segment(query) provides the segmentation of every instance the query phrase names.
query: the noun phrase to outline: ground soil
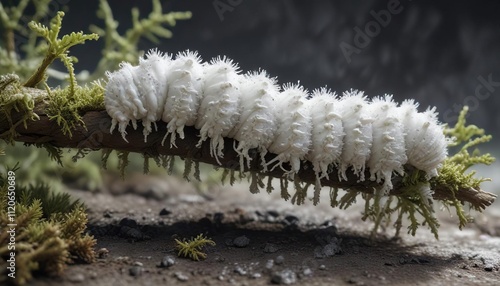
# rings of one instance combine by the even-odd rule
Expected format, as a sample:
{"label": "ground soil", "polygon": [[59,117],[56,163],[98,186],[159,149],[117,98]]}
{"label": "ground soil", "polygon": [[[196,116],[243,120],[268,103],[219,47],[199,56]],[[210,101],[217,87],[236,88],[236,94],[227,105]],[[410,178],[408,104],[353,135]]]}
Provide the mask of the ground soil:
{"label": "ground soil", "polygon": [[[205,193],[198,192],[194,185],[173,177],[161,178],[142,175],[129,175],[125,182],[108,176],[105,190],[98,192],[72,190],[73,194],[83,200],[89,208],[89,230],[98,239],[96,248],[100,255],[95,263],[70,265],[62,277],[37,277],[30,285],[268,285],[273,283],[309,285],[500,285],[500,213],[496,205],[485,214],[474,214],[476,221],[463,230],[458,230],[456,218],[445,211],[438,213],[441,224],[439,241],[435,239],[428,229],[421,227],[414,238],[403,232],[400,238],[393,238],[393,228],[389,227],[374,237],[370,237],[371,223],[361,221],[361,204],[346,210],[331,209],[326,195],[318,207],[309,202],[299,207],[279,198],[278,194],[250,194],[245,183],[229,186],[214,185]],[[217,243],[206,248],[207,258],[200,262],[176,256],[174,239],[190,238],[203,232]],[[166,256],[174,257],[176,263],[169,267],[161,267],[161,261]],[[337,245],[333,253],[321,258],[325,245]],[[250,241],[237,247],[234,240],[243,236]]]}

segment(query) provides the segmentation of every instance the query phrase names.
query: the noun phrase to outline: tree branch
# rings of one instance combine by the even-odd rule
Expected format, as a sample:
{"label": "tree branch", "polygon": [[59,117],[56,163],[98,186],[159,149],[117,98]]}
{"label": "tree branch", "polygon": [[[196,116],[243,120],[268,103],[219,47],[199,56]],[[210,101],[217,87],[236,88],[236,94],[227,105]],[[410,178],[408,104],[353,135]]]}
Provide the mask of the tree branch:
{"label": "tree branch", "polygon": [[[170,148],[168,143],[162,146],[161,142],[166,132],[166,122],[157,122],[158,132],[152,132],[148,137],[148,141],[144,143],[144,138],[141,126],[136,130],[128,127],[127,142],[123,140],[119,132],[110,133],[111,119],[105,111],[88,111],[81,117],[86,127],[78,126],[72,132],[72,138],[64,134],[56,122],[50,120],[45,111],[47,104],[40,100],[36,100],[38,104],[33,111],[39,116],[39,120],[29,121],[26,127],[19,123],[15,129],[18,133],[14,141],[29,143],[41,143],[50,144],[56,147],[69,148],[83,148],[96,150],[105,148],[115,150],[141,153],[149,156],[168,155],[173,155],[230,169],[239,170],[239,158],[233,147],[234,139],[225,138],[224,157],[219,159],[221,164],[217,163],[216,159],[210,155],[210,145],[208,140],[204,142],[200,148],[195,147],[199,140],[199,131],[192,127],[185,127],[185,140],[177,139],[177,147]],[[453,191],[451,186],[443,185],[433,185],[434,199],[439,200],[452,200],[457,199],[462,202],[469,202],[475,209],[483,209],[494,202],[496,195],[472,188]],[[375,188],[380,186],[376,182],[368,180],[363,182],[358,182],[358,176],[348,171],[348,181],[338,179],[337,170],[333,170],[329,180],[324,179],[321,181],[322,185],[367,193],[373,193]],[[245,167],[245,171],[252,171],[279,178],[284,177],[284,171],[277,167],[271,171],[263,172],[260,162],[260,155],[256,151],[251,153],[252,161],[249,169]],[[298,174],[300,181],[315,184],[315,175],[311,163],[305,162]],[[394,187],[389,194],[394,195],[401,194],[403,185],[402,177],[394,175],[393,180]],[[0,117],[0,135],[8,131],[12,125],[6,117]],[[14,124],[23,118],[24,112],[13,111],[11,117]],[[275,154],[267,154],[266,159],[268,161],[274,158]],[[38,91],[38,96],[44,97],[44,93]],[[169,143],[169,138],[165,141]]]}

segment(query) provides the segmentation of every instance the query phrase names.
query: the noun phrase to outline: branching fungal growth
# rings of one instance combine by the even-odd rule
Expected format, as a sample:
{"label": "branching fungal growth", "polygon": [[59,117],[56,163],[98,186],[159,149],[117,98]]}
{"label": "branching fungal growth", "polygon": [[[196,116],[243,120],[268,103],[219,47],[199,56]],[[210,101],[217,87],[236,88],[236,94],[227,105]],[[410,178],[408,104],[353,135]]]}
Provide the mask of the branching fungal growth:
{"label": "branching fungal growth", "polygon": [[214,246],[216,245],[214,241],[203,236],[203,234],[199,234],[196,238],[192,238],[191,240],[181,240],[175,239],[176,244],[176,248],[178,252],[178,257],[184,257],[189,258],[198,262],[200,259],[204,259],[208,256],[203,252],[202,253],[203,248],[208,245]]}

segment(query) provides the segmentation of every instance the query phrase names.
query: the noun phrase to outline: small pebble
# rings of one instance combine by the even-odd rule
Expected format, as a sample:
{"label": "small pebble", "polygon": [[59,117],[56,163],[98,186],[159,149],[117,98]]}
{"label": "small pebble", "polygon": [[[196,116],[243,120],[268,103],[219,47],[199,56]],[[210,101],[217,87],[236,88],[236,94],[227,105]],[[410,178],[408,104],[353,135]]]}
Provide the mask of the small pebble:
{"label": "small pebble", "polygon": [[322,270],[326,270],[326,266],[322,264],[322,265],[319,266],[319,269]]}
{"label": "small pebble", "polygon": [[237,247],[245,247],[249,245],[250,241],[250,239],[244,235],[239,237],[238,237],[233,240],[234,245]]}
{"label": "small pebble", "polygon": [[137,261],[132,264],[135,266],[143,266],[143,263],[138,261]]}
{"label": "small pebble", "polygon": [[279,284],[288,285],[296,283],[297,279],[296,273],[293,271],[289,269],[284,269],[284,270],[277,272],[273,273],[271,280],[272,283]]}
{"label": "small pebble", "polygon": [[313,274],[313,273],[311,269],[307,267],[307,269],[306,267],[303,271],[303,275],[305,276],[309,276]]}
{"label": "small pebble", "polygon": [[267,268],[265,269],[269,269],[273,268],[274,264],[274,260],[271,259],[267,261],[265,267]]}
{"label": "small pebble", "polygon": [[174,275],[179,281],[188,281],[189,279],[188,277],[181,272],[175,272]]}
{"label": "small pebble", "polygon": [[160,267],[163,267],[168,268],[174,265],[175,264],[175,260],[172,256],[168,255],[167,255],[163,257],[161,263],[160,262]]}
{"label": "small pebble", "polygon": [[167,216],[171,214],[172,212],[168,210],[165,208],[163,208],[159,213],[160,216]]}
{"label": "small pebble", "polygon": [[260,278],[263,276],[259,273],[255,273],[251,275],[251,278],[256,279]]}
{"label": "small pebble", "polygon": [[141,266],[131,266],[133,267],[129,268],[129,274],[132,276],[137,276],[135,277],[142,275],[143,269]]}
{"label": "small pebble", "polygon": [[275,265],[279,265],[283,264],[283,263],[285,259],[282,255],[278,255],[280,256],[276,257],[275,263],[277,264]]}
{"label": "small pebble", "polygon": [[487,264],[484,266],[484,270],[489,272],[493,271],[494,266],[491,264]]}
{"label": "small pebble", "polygon": [[96,253],[98,258],[102,259],[107,257],[109,253],[109,250],[105,248],[100,248]]}

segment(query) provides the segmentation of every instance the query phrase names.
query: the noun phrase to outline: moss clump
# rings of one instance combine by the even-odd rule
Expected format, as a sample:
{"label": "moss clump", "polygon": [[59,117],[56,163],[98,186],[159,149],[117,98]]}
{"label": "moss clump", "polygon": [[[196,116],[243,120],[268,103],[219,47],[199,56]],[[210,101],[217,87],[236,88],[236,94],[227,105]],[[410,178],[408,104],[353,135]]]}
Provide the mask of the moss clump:
{"label": "moss clump", "polygon": [[[15,176],[15,170],[8,172],[10,178],[0,175],[0,226],[2,230],[0,234],[0,281],[9,279],[9,281],[21,285],[32,279],[35,273],[40,273],[48,275],[60,275],[68,263],[79,262],[92,262],[95,258],[94,249],[95,241],[93,237],[85,233],[87,218],[83,204],[78,201],[72,200],[68,194],[57,194],[51,191],[47,185],[25,186],[15,185],[15,216],[7,206],[12,206],[9,200],[12,190],[8,188],[9,184]],[[12,251],[15,251],[16,270],[14,279],[8,278],[7,273],[8,260]],[[6,231],[15,227],[15,249],[9,248],[10,234]]]}
{"label": "moss clump", "polygon": [[185,239],[181,241],[177,239],[175,239],[176,244],[176,248],[178,252],[178,257],[184,257],[189,258],[193,260],[198,261],[201,259],[205,259],[207,256],[202,250],[205,246],[209,245],[214,246],[216,245],[214,241],[203,236],[203,234],[199,234],[196,238],[192,238],[191,240],[185,240]]}
{"label": "moss clump", "polygon": [[[1,113],[0,121],[7,120],[11,128],[0,135],[0,138],[12,144],[14,137],[18,134],[15,130],[18,125],[23,124],[26,126],[28,120],[37,120],[40,118],[33,111],[35,104],[35,98],[28,91],[23,89],[18,76],[14,74],[0,75],[0,115]],[[13,123],[11,115],[12,111],[20,112],[24,113],[22,119]]]}

